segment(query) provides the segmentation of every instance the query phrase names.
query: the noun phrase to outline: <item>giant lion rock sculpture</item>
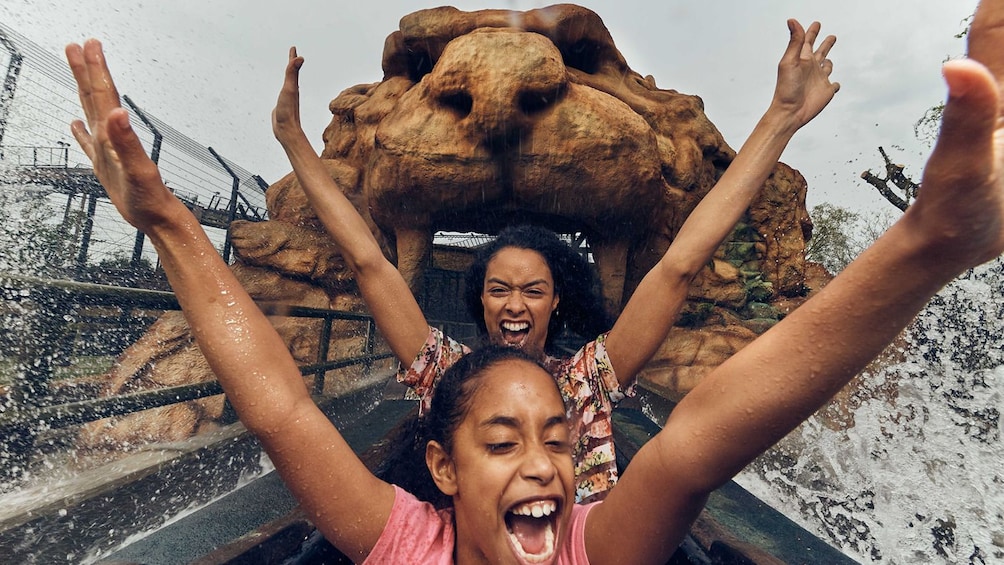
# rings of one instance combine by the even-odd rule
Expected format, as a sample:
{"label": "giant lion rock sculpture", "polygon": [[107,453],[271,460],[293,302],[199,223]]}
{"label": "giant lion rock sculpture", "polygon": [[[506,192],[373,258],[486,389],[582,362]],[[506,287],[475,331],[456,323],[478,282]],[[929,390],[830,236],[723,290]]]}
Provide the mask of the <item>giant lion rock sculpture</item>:
{"label": "giant lion rock sculpture", "polygon": [[[416,287],[431,256],[433,235],[440,230],[491,233],[510,223],[539,223],[560,232],[583,234],[591,246],[609,310],[617,311],[641,277],[666,250],[683,221],[733,159],[734,153],[704,112],[700,97],[658,88],[654,79],[631,71],[597,13],[568,3],[524,12],[502,10],[460,11],[449,6],[407,14],[384,44],[382,81],[347,88],[329,104],[333,119],[325,130],[322,156],[332,176],[364,216],[405,277]],[[812,270],[804,261],[804,245],[812,227],[804,204],[806,183],[798,172],[780,163],[743,221],[693,287],[683,326],[676,328],[642,378],[673,398],[685,393],[701,375],[753,338],[777,314],[798,304]],[[363,309],[344,263],[310,207],[292,173],[267,189],[269,222],[235,222],[231,238],[238,258],[233,268],[254,297],[306,306]],[[110,377],[109,392],[213,379],[180,316],[168,314],[128,351]],[[172,412],[167,423],[150,424],[147,412],[118,421],[115,428],[92,426],[91,442],[118,441],[146,436],[178,440],[219,415],[223,402],[214,398],[152,412]],[[317,328],[311,322],[275,319],[298,361],[310,362],[317,349]],[[344,352],[360,347],[351,327],[334,331],[332,347]]]}

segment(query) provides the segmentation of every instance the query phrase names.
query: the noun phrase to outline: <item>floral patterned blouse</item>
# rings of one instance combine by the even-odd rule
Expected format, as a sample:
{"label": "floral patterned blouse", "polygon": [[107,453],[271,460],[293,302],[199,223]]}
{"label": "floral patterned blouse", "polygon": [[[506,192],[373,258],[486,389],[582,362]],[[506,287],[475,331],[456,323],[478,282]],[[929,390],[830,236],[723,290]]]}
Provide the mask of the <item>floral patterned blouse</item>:
{"label": "floral patterned blouse", "polygon": [[[600,500],[618,480],[611,419],[614,405],[627,395],[633,395],[633,386],[624,391],[620,387],[604,346],[607,334],[603,334],[586,344],[570,358],[545,357],[543,364],[555,378],[565,402],[572,433],[577,502],[586,503]],[[450,338],[437,329],[430,327],[430,333],[424,346],[410,367],[401,369],[397,376],[399,382],[408,385],[421,401],[420,415],[429,409],[433,390],[446,369],[470,351],[466,346]]]}

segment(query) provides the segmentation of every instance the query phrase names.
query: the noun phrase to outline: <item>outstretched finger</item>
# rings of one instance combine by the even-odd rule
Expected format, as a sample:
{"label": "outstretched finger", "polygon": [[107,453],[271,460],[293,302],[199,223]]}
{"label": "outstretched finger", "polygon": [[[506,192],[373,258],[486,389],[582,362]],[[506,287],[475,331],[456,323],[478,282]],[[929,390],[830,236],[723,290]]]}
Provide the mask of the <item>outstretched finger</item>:
{"label": "outstretched finger", "polygon": [[159,174],[155,165],[146,153],[139,138],[130,125],[128,113],[124,108],[118,108],[109,113],[107,120],[107,130],[108,138],[117,155],[122,166],[128,176],[141,184],[154,179],[149,177],[159,178]]}
{"label": "outstretched finger", "polygon": [[70,125],[71,132],[81,148],[89,159],[94,163],[95,157],[93,138],[84,123],[80,120],[73,120]]}
{"label": "outstretched finger", "polygon": [[799,22],[794,19],[788,19],[787,23],[790,35],[789,42],[782,57],[782,61],[787,60],[797,60],[801,52],[803,43],[805,38],[805,31]]}
{"label": "outstretched finger", "polygon": [[821,25],[818,21],[813,21],[806,30],[804,40],[801,45],[800,58],[804,60],[813,60],[817,54],[814,51],[814,45],[820,31]]}
{"label": "outstretched finger", "polygon": [[830,35],[825,38],[815,52],[814,55],[817,60],[821,62],[827,58],[830,51],[836,42],[836,38],[834,35]]}
{"label": "outstretched finger", "polygon": [[83,45],[83,58],[87,75],[89,88],[89,101],[92,111],[99,120],[113,110],[120,107],[120,98],[105,59],[101,43],[95,39],[89,39]]}
{"label": "outstretched finger", "polygon": [[107,125],[109,140],[122,161],[126,163],[131,162],[145,161],[147,156],[137,135],[131,127],[126,109],[119,108],[112,111],[108,116]]}
{"label": "outstretched finger", "polygon": [[75,81],[77,85],[78,95],[83,110],[88,122],[92,122],[94,114],[91,98],[91,91],[90,80],[84,60],[83,49],[79,44],[68,44],[65,49],[66,57]]}
{"label": "outstretched finger", "polygon": [[299,57],[295,46],[291,46],[289,52],[289,58],[286,70],[285,80],[288,86],[294,87],[294,89],[298,90],[298,79],[299,71],[304,61],[303,57]]}
{"label": "outstretched finger", "polygon": [[805,37],[803,41],[803,45],[809,47],[810,53],[817,38],[821,28],[821,24],[817,21],[813,21],[810,25],[805,32]]}

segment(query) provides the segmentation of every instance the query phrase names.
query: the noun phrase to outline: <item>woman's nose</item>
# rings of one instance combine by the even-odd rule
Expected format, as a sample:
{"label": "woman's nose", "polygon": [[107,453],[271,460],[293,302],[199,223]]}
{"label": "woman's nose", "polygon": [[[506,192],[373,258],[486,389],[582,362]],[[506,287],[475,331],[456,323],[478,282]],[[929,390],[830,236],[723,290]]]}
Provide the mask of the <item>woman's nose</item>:
{"label": "woman's nose", "polygon": [[538,482],[542,484],[547,484],[555,478],[557,470],[551,458],[546,446],[542,444],[529,445],[526,451],[522,467],[522,473],[524,478]]}
{"label": "woman's nose", "polygon": [[525,308],[525,303],[521,292],[517,291],[512,291],[509,295],[506,302],[506,306],[507,310],[513,313],[521,313]]}

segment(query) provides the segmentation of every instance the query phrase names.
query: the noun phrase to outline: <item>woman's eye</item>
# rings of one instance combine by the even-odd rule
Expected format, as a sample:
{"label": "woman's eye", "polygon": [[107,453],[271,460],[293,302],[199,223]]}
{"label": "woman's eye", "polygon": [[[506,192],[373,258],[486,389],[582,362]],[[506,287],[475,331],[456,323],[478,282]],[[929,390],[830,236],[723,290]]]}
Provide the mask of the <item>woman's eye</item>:
{"label": "woman's eye", "polygon": [[505,297],[508,293],[508,289],[503,288],[499,287],[489,289],[488,294],[494,297]]}
{"label": "woman's eye", "polygon": [[495,454],[506,453],[514,449],[516,445],[514,442],[500,442],[498,443],[491,443],[487,445],[489,452]]}
{"label": "woman's eye", "polygon": [[570,447],[568,442],[563,440],[552,440],[547,442],[547,446],[551,449],[556,452],[563,452],[570,451]]}

